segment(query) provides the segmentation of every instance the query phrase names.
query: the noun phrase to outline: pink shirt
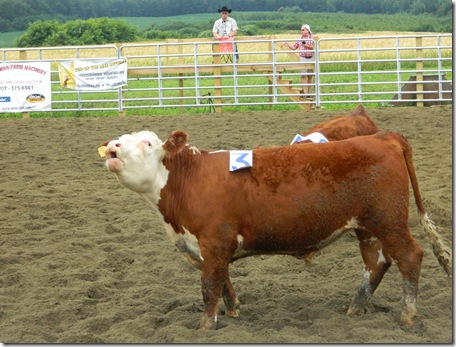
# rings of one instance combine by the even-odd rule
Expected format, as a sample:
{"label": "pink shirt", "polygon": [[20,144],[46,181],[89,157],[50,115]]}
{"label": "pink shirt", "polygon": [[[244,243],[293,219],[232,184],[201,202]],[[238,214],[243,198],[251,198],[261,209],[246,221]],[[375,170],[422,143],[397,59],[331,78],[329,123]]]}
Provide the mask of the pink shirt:
{"label": "pink shirt", "polygon": [[[313,36],[311,33],[309,36],[305,37],[301,36],[299,40],[294,43],[293,47],[300,50],[299,55],[302,57],[308,58],[312,58],[313,56],[313,51],[312,53],[313,47],[313,43],[312,38],[313,40]],[[310,45],[312,47],[305,47],[304,44]],[[305,51],[309,51],[310,52],[305,52]]]}

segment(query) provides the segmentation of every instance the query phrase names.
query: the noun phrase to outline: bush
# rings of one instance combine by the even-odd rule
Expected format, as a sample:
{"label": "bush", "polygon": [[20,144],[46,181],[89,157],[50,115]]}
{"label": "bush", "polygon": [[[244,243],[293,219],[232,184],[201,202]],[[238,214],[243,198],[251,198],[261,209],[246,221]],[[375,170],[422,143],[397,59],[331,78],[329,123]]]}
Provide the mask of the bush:
{"label": "bush", "polygon": [[43,21],[39,20],[31,24],[30,24],[27,30],[22,36],[17,39],[16,45],[19,47],[35,47],[44,46],[48,38],[54,35],[60,31],[61,25],[58,21]]}
{"label": "bush", "polygon": [[260,30],[257,25],[251,24],[250,25],[246,25],[241,27],[239,31],[241,32],[238,32],[242,35],[251,36],[258,35],[260,34]]}
{"label": "bush", "polygon": [[135,40],[138,32],[136,27],[126,24],[124,20],[112,19],[104,17],[95,19],[70,21],[62,25],[57,21],[36,21],[30,25],[25,33],[17,41],[17,47],[23,47],[55,46],[66,45],[95,45],[120,42],[130,42]]}
{"label": "bush", "polygon": [[205,31],[201,31],[197,36],[199,38],[212,38],[213,36],[212,30],[203,30]]}

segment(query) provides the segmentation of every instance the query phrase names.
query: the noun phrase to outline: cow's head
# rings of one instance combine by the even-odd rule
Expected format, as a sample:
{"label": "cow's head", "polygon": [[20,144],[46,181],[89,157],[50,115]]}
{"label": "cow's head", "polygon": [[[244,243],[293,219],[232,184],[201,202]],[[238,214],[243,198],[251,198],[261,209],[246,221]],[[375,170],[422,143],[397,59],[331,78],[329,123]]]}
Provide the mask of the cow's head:
{"label": "cow's head", "polygon": [[115,173],[119,181],[126,187],[138,193],[147,195],[153,203],[157,203],[160,195],[160,191],[166,184],[168,177],[168,172],[163,163],[164,156],[172,156],[178,153],[186,146],[187,138],[187,133],[180,131],[173,131],[165,143],[160,140],[156,134],[150,131],[143,131],[135,133],[122,135],[119,139],[102,144],[106,146],[106,167],[111,171]]}
{"label": "cow's head", "polygon": [[110,141],[106,147],[106,166],[110,171],[114,172],[121,183],[126,187],[138,193],[147,193],[162,188],[166,182],[168,173],[161,162],[165,156],[165,151],[163,148],[163,143],[154,132],[146,131],[142,131],[135,133],[122,135],[119,139]]}

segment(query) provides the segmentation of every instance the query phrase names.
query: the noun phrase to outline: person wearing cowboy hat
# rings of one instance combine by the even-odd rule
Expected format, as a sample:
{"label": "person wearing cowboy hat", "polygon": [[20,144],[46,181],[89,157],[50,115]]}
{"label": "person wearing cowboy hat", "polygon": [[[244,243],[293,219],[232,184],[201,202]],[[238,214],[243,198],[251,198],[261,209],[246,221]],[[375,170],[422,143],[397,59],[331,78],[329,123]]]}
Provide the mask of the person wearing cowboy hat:
{"label": "person wearing cowboy hat", "polygon": [[[232,10],[226,7],[228,6],[224,6],[217,11],[221,14],[221,18],[215,21],[213,27],[213,35],[215,39],[228,38],[234,38],[238,31],[238,26],[236,20],[228,16]],[[237,47],[234,42],[234,51],[237,53]],[[236,54],[236,59],[238,59],[238,55]]]}
{"label": "person wearing cowboy hat", "polygon": [[233,37],[237,34],[238,28],[236,21],[232,18],[229,17],[229,13],[231,13],[231,9],[228,9],[225,5],[217,11],[221,14],[221,18],[215,21],[213,28],[213,36],[217,39],[225,37]]}
{"label": "person wearing cowboy hat", "polygon": [[[288,48],[294,50],[299,49],[299,57],[301,62],[308,63],[314,62],[314,57],[313,53],[314,47],[314,36],[308,24],[303,24],[301,27],[301,37],[292,45],[285,43]],[[303,97],[307,98],[311,97],[312,82],[314,70],[312,69],[305,69],[301,71],[302,93]]]}

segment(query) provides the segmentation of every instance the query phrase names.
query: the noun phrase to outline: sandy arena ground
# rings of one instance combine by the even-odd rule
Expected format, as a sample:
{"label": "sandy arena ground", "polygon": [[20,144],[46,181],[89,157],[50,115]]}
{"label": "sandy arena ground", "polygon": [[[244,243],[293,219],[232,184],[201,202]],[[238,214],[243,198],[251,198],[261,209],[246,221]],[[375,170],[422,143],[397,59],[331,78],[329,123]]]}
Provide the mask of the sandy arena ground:
{"label": "sandy arena ground", "polygon": [[[320,110],[309,112],[239,112],[216,114],[141,117],[8,119],[0,119],[1,166],[0,187],[0,341],[6,343],[391,343],[453,343],[452,322],[452,281],[439,265],[420,226],[413,199],[410,208],[410,227],[425,253],[421,275],[415,325],[410,328],[399,325],[402,291],[401,278],[396,266],[392,266],[373,297],[365,314],[354,318],[346,317],[345,313],[363,275],[363,267],[355,235],[349,234],[322,251],[310,266],[295,258],[284,256],[259,256],[239,260],[230,266],[232,281],[241,301],[241,318],[235,319],[219,315],[218,330],[205,332],[196,331],[202,308],[199,272],[188,264],[169,241],[159,220],[138,196],[120,185],[113,174],[107,171],[96,150],[104,140],[116,138],[123,134],[145,129],[154,131],[164,140],[172,130],[181,129],[189,133],[191,144],[203,149],[250,149],[258,146],[287,145],[295,135],[322,121],[345,112]],[[380,128],[403,133],[412,145],[418,178],[426,207],[448,246],[452,248],[452,106],[438,106],[429,108],[401,107],[366,110]]]}

